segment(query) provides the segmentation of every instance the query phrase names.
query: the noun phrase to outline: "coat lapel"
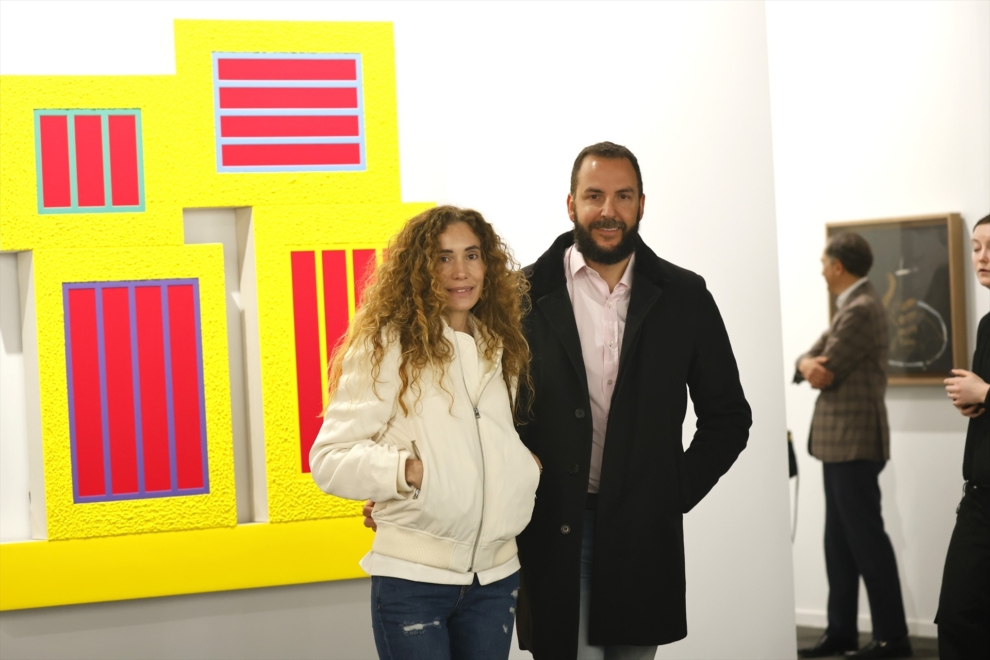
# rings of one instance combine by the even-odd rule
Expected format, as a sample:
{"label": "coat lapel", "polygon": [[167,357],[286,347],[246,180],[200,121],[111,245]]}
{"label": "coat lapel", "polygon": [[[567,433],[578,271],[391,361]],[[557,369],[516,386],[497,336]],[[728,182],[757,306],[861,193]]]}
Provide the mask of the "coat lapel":
{"label": "coat lapel", "polygon": [[635,345],[638,340],[643,322],[661,296],[662,290],[644,277],[636,277],[637,273],[634,273],[634,278],[622,342],[618,375],[620,381],[625,371],[625,367],[629,355],[635,354]]}
{"label": "coat lapel", "polygon": [[566,287],[560,287],[538,300],[537,304],[549,320],[551,326],[560,340],[583,387],[587,392],[587,374],[584,364],[579,334],[569,296]]}

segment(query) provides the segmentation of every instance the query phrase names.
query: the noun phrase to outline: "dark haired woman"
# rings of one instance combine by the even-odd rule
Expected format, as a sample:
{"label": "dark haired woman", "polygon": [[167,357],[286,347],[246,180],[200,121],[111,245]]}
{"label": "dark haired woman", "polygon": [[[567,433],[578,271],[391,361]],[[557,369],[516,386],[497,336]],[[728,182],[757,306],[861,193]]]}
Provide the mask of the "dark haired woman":
{"label": "dark haired woman", "polygon": [[478,212],[443,205],[412,218],[389,245],[387,260],[378,269],[344,341],[331,359],[328,403],[322,428],[309,456],[314,480],[326,492],[353,500],[374,500],[375,541],[360,565],[372,576],[372,614],[375,639],[380,659],[508,658],[520,568],[514,539],[530,521],[541,467],[520,441],[513,422],[515,384],[528,380],[529,349],[520,329],[527,285],[500,238]]}

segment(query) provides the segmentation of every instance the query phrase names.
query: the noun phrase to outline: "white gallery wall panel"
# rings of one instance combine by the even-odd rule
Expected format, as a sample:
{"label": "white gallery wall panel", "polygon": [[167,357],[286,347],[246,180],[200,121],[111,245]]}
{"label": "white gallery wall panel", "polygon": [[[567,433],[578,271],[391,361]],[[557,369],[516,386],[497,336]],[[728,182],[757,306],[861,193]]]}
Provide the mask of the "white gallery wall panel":
{"label": "white gallery wall panel", "polygon": [[[828,324],[828,302],[820,262],[827,222],[951,212],[960,212],[965,223],[969,356],[974,348],[977,320],[990,310],[990,296],[977,284],[967,252],[972,224],[990,212],[990,1],[964,2],[768,2],[767,10],[784,349],[784,380],[791,379],[794,360],[809,347]],[[890,387],[887,398],[891,435],[891,460],[880,477],[885,522],[896,552],[909,626],[913,632],[932,636],[943,563],[962,486],[961,468],[966,422],[949,404],[941,386]],[[799,520],[794,553],[797,623],[824,626],[827,591],[823,549],[824,507],[820,463],[805,451],[815,394],[808,386],[787,386],[787,426],[794,432],[801,474]],[[860,598],[861,630],[871,629],[865,593]]]}

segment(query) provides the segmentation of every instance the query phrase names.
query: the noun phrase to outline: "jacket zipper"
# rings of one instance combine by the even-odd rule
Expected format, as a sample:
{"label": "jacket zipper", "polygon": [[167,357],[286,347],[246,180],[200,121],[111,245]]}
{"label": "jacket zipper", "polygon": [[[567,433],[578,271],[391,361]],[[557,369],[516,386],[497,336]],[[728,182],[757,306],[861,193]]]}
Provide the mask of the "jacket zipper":
{"label": "jacket zipper", "polygon": [[[462,383],[469,401],[472,405],[473,412],[475,417],[482,462],[482,494],[481,513],[478,530],[473,548],[471,560],[468,571],[473,572],[482,532],[485,516],[485,502],[486,468],[485,456],[480,427],[480,421],[481,417],[478,405],[474,403],[467,385],[462,361],[457,346],[457,338],[455,334],[454,340],[455,354],[458,360],[459,365],[462,377]],[[491,379],[490,377],[485,383],[478,395],[478,400],[479,404],[483,393]]]}

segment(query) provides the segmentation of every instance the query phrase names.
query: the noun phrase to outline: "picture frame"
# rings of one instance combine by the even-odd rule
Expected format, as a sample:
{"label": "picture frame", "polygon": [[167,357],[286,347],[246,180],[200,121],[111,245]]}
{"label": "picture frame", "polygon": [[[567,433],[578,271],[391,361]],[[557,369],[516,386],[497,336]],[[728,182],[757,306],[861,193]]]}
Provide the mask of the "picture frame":
{"label": "picture frame", "polygon": [[[968,368],[962,221],[958,213],[941,214],[826,223],[826,238],[852,231],[861,235],[870,245],[875,260],[868,276],[887,310],[890,342],[888,362],[888,384],[893,386],[912,385],[941,385],[954,368]],[[830,318],[835,314],[835,296],[830,296]]]}

